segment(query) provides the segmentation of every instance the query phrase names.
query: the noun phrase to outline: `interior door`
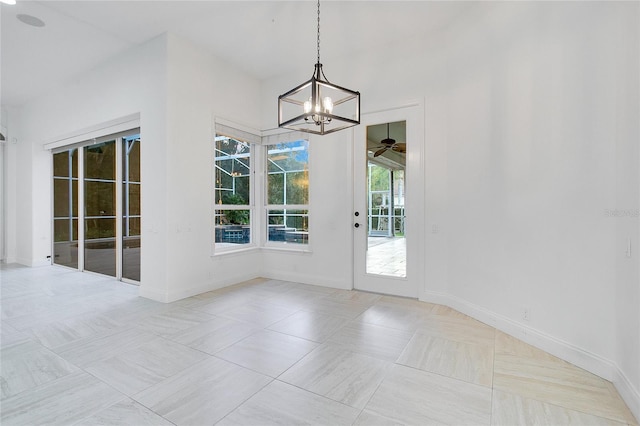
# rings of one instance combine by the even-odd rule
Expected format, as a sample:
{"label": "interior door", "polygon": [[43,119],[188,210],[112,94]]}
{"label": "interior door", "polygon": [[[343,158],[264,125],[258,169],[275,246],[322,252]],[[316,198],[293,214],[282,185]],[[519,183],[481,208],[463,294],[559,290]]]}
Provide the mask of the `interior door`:
{"label": "interior door", "polygon": [[354,133],[354,210],[353,214],[354,256],[354,289],[417,298],[419,285],[424,275],[420,259],[424,244],[424,191],[423,155],[424,149],[424,120],[421,105],[415,104],[410,106],[364,115]]}

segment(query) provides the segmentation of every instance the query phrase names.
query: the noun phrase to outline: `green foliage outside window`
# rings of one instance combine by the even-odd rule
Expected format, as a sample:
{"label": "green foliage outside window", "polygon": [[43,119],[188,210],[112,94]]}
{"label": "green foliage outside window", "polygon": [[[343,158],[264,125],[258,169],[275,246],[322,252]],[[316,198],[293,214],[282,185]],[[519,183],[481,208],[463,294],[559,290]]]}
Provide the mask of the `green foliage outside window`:
{"label": "green foliage outside window", "polygon": [[[250,218],[250,214],[249,210],[227,210],[223,213],[228,223],[228,224],[243,225],[249,224]],[[222,200],[223,204],[228,205],[242,205],[246,204],[244,199],[241,195],[231,193],[227,193],[222,196]]]}

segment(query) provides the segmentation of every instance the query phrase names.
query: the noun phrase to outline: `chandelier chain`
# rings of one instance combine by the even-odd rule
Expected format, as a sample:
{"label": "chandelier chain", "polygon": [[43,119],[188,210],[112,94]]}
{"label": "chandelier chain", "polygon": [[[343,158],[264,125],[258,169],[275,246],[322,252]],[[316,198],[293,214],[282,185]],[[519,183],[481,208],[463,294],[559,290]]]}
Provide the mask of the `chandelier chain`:
{"label": "chandelier chain", "polygon": [[318,0],[317,3],[317,63],[320,63],[320,0]]}

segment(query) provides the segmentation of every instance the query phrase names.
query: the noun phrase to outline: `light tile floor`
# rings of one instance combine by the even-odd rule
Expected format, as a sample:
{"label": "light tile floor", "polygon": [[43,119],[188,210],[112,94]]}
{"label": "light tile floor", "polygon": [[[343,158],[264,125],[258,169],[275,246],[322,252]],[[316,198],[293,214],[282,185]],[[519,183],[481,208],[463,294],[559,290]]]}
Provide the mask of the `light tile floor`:
{"label": "light tile floor", "polygon": [[406,299],[271,280],[255,280],[169,304],[158,303],[137,297],[137,288],[110,279],[58,267],[30,268],[3,265],[0,270],[2,319],[1,336],[1,425],[53,424],[108,425],[292,425],[307,424],[328,425],[445,424],[496,425],[549,424],[638,425],[611,383],[550,355],[449,308]]}
{"label": "light tile floor", "polygon": [[376,274],[399,277],[406,277],[406,239],[403,237],[368,237],[368,245],[366,257],[366,272],[370,274]]}

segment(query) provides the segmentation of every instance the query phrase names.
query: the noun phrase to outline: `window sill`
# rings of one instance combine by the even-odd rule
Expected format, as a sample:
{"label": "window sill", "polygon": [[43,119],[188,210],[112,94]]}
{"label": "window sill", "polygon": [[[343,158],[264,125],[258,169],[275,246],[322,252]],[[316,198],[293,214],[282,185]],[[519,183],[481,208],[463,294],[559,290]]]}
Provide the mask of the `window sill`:
{"label": "window sill", "polygon": [[277,244],[270,243],[272,244],[267,244],[261,248],[262,250],[293,253],[308,254],[312,253],[311,247],[308,245],[302,245],[298,244],[296,245],[283,243],[281,244]]}
{"label": "window sill", "polygon": [[212,258],[220,257],[232,255],[239,255],[254,252],[259,250],[260,248],[253,244],[252,245],[235,248],[228,248],[220,250],[215,250],[211,255]]}

